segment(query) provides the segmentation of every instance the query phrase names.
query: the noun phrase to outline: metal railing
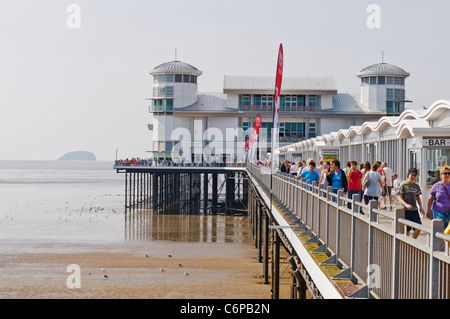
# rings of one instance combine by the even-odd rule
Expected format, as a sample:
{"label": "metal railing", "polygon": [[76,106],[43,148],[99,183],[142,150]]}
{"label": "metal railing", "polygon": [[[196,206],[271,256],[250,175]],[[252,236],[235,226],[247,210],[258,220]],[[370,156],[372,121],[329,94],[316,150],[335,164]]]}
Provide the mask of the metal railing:
{"label": "metal railing", "polygon": [[[271,178],[273,196],[291,210],[309,229],[321,245],[318,250],[327,253],[336,264],[349,271],[353,278],[364,285],[357,296],[365,298],[400,299],[418,298],[422,299],[433,298],[446,299],[450,298],[450,265],[449,246],[450,236],[444,234],[444,224],[442,220],[431,220],[430,226],[419,225],[405,219],[404,209],[398,208],[392,213],[377,209],[377,201],[373,200],[366,205],[360,201],[359,196],[355,194],[351,199],[345,197],[343,191],[333,193],[331,187],[325,189],[316,183],[310,184],[284,173],[274,173],[272,177],[268,168],[252,165],[248,169],[249,174],[258,181],[266,193],[270,193]],[[425,235],[425,240],[414,239],[405,235],[406,226],[420,229]],[[363,214],[359,213],[362,207]]]}

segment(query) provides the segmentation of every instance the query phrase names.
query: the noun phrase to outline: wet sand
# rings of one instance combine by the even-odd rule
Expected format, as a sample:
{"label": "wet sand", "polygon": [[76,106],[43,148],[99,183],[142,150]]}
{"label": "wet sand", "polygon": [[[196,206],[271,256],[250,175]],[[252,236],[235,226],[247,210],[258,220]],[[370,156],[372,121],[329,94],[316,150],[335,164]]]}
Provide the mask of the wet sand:
{"label": "wet sand", "polygon": [[[180,243],[168,242],[164,244],[165,249],[149,250],[145,242],[137,243],[88,245],[81,243],[18,243],[10,242],[10,246],[20,246],[21,253],[3,253],[0,257],[1,284],[0,298],[76,298],[113,299],[130,298],[136,299],[147,298],[155,299],[164,298],[199,299],[224,298],[248,298],[265,299],[270,298],[270,285],[264,285],[262,277],[262,265],[257,262],[254,249],[238,247],[232,244],[210,243]],[[72,264],[80,266],[80,278],[81,288],[68,288],[67,279],[72,273],[67,271],[67,267]],[[184,271],[190,274],[185,276]]]}

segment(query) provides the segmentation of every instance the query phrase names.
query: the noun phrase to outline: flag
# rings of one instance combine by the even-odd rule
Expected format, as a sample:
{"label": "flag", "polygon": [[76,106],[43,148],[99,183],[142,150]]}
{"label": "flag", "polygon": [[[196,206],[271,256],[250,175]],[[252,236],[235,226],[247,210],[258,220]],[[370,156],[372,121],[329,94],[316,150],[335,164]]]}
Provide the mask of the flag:
{"label": "flag", "polygon": [[277,66],[276,74],[275,89],[274,103],[273,118],[272,140],[271,155],[271,161],[272,171],[275,166],[274,160],[275,150],[275,146],[277,145],[278,131],[278,118],[280,98],[280,94],[282,81],[283,69],[283,47],[281,43],[279,47]]}
{"label": "flag", "polygon": [[255,119],[254,129],[248,141],[248,151],[247,160],[249,161],[253,161],[256,148],[256,143],[258,138],[259,132],[261,126],[261,122],[262,122],[260,114],[258,114]]}
{"label": "flag", "polygon": [[258,114],[255,119],[255,122],[253,134],[253,139],[251,149],[251,161],[254,161],[255,154],[256,150],[257,144],[256,145],[258,138],[262,120],[260,114]]}

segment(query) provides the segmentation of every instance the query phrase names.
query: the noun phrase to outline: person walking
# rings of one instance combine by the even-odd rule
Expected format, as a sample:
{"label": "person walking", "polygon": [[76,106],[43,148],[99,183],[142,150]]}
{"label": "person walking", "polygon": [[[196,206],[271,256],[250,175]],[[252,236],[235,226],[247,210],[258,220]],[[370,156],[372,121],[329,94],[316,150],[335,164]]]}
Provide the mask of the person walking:
{"label": "person walking", "polygon": [[286,161],[284,161],[281,163],[280,172],[285,173],[286,173],[287,170],[286,165]]}
{"label": "person walking", "polygon": [[296,163],[294,162],[293,162],[290,168],[290,174],[295,176],[297,175],[297,171],[298,167]]}
{"label": "person walking", "polygon": [[[361,188],[362,173],[357,169],[357,167],[358,163],[355,161],[350,161],[351,167],[347,174],[348,178],[348,198],[352,200],[353,194],[358,194],[361,202],[362,201]],[[348,203],[348,208],[351,209],[351,203]],[[360,206],[360,213],[362,213],[362,209]]]}
{"label": "person walking", "polygon": [[450,166],[444,166],[441,170],[440,175],[441,181],[434,184],[431,190],[427,205],[427,218],[440,219],[444,221],[444,229],[448,226],[450,222]]}
{"label": "person walking", "polygon": [[[325,190],[326,190],[328,185],[327,178],[328,173],[329,175],[331,163],[328,161],[327,160],[324,164],[324,168],[322,171],[321,176],[320,174],[319,186]],[[326,196],[324,193],[321,195]]]}
{"label": "person walking", "polygon": [[[331,163],[331,168],[330,172],[327,176],[327,181],[328,185],[332,187],[332,189],[333,193],[337,194],[338,190],[344,190],[344,194],[346,194],[348,189],[348,182],[345,173],[340,167],[340,161],[336,159],[334,159]],[[335,199],[333,196],[333,201],[335,201]]]}
{"label": "person walking", "polygon": [[318,163],[317,169],[319,173],[319,175],[320,177],[324,168],[324,164],[322,160],[319,160]]}
{"label": "person walking", "polygon": [[381,181],[381,174],[377,171],[379,167],[378,163],[374,163],[371,167],[371,171],[366,171],[364,179],[362,183],[364,194],[364,201],[367,206],[370,200],[376,200],[378,203],[378,199],[381,195],[382,184]]}
{"label": "person walking", "polygon": [[[300,176],[308,183],[312,184],[314,181],[319,182],[320,178],[319,175],[315,169],[316,167],[316,165],[314,161],[311,161],[309,164],[309,169],[305,171],[302,172]],[[309,189],[312,190],[312,189],[313,188]]]}
{"label": "person walking", "polygon": [[367,160],[363,165],[363,169],[362,167],[361,172],[363,176],[364,179],[365,175],[365,174],[371,170],[371,165]]}
{"label": "person walking", "polygon": [[[397,197],[400,203],[404,206],[405,210],[405,219],[413,222],[418,224],[422,224],[419,214],[425,215],[422,204],[420,196],[422,193],[419,185],[415,183],[418,172],[416,168],[410,168],[407,177],[408,179],[400,184]],[[413,233],[412,237],[415,239],[420,235],[420,229],[414,229],[413,227],[407,226],[407,230],[406,235],[409,236],[410,230],[413,229]]]}
{"label": "person walking", "polygon": [[392,191],[393,183],[393,172],[391,168],[389,168],[387,162],[383,162],[382,166],[383,166],[384,183],[383,188],[384,186],[383,199],[384,206],[382,209],[386,210],[387,209],[386,204],[386,198],[390,198],[389,199],[390,210],[392,210],[391,191]]}

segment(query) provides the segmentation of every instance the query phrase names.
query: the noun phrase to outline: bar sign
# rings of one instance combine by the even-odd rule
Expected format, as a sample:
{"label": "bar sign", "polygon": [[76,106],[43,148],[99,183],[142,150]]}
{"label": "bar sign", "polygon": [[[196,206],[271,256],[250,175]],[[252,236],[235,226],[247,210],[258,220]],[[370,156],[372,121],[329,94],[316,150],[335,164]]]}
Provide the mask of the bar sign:
{"label": "bar sign", "polygon": [[426,147],[450,147],[450,139],[448,138],[424,138],[423,141],[423,146]]}

